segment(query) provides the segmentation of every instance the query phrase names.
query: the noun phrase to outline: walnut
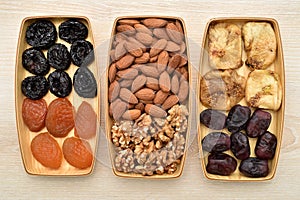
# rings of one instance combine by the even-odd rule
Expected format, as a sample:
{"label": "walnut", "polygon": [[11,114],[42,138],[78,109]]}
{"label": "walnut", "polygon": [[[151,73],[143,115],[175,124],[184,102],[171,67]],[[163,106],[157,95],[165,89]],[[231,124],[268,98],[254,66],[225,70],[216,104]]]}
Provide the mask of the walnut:
{"label": "walnut", "polygon": [[169,174],[173,174],[177,169],[177,163],[173,162],[175,163],[173,163],[169,165],[164,168],[164,171]]}
{"label": "walnut", "polygon": [[133,153],[131,149],[126,149],[118,152],[115,158],[115,166],[118,171],[128,172],[132,172],[135,166],[134,162]]}

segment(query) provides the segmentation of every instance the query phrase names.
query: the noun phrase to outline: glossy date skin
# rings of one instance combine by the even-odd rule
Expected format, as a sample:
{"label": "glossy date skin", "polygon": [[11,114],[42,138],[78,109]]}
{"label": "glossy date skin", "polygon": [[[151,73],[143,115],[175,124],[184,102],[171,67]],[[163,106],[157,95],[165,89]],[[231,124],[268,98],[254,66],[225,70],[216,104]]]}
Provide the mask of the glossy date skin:
{"label": "glossy date skin", "polygon": [[258,158],[265,159],[271,159],[274,157],[276,150],[277,143],[277,139],[275,135],[267,131],[268,132],[266,132],[258,138],[255,148],[255,153]]}
{"label": "glossy date skin", "polygon": [[223,153],[213,153],[208,156],[208,165],[207,163],[206,169],[208,173],[220,175],[227,176],[233,173],[235,170],[237,166],[237,162],[234,158],[227,154]]}
{"label": "glossy date skin", "polygon": [[226,120],[226,125],[228,129],[231,133],[239,132],[239,131],[244,129],[250,117],[251,113],[251,111],[249,107],[238,105],[240,104],[238,104],[231,108],[231,109],[228,114],[228,116]]}
{"label": "glossy date skin", "polygon": [[203,138],[202,143],[202,148],[204,151],[211,152],[222,152],[230,149],[230,138],[228,135],[228,134],[221,132],[211,132]]}
{"label": "glossy date skin", "polygon": [[230,138],[231,140],[231,146],[230,148],[235,157],[241,160],[247,159],[250,155],[250,148],[249,141],[247,136],[241,132],[238,132],[231,134]]}
{"label": "glossy date skin", "polygon": [[200,122],[208,128],[215,130],[220,130],[224,128],[225,128],[226,124],[226,120],[227,116],[223,113],[219,111],[212,109],[207,109],[203,111],[202,111],[200,115]]}
{"label": "glossy date skin", "polygon": [[254,138],[259,136],[265,133],[267,129],[268,129],[271,122],[272,117],[270,113],[267,112],[260,109],[258,109],[252,114],[251,118],[248,123],[246,128],[246,132],[248,136]]}
{"label": "glossy date skin", "polygon": [[250,157],[247,159],[242,161],[239,167],[240,172],[246,176],[249,177],[257,178],[260,177],[264,177],[268,175],[269,171],[268,165],[268,161],[266,160],[259,159],[259,158]]}

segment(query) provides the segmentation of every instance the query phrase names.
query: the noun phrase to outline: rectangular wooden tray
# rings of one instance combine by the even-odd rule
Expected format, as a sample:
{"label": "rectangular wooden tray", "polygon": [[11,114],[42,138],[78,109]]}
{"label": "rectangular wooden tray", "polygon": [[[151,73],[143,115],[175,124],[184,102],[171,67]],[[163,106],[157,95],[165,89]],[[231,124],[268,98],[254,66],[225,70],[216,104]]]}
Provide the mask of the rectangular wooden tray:
{"label": "rectangular wooden tray", "polygon": [[[121,177],[134,178],[160,179],[175,178],[181,176],[183,169],[186,157],[187,146],[190,129],[191,115],[189,115],[188,122],[188,127],[186,135],[186,140],[184,153],[182,157],[181,161],[176,171],[172,174],[167,174],[157,175],[157,174],[150,176],[144,176],[141,174],[131,173],[127,173],[121,172],[117,170],[114,164],[114,160],[116,153],[114,149],[114,146],[111,141],[111,128],[113,124],[113,119],[109,116],[108,85],[108,71],[110,64],[110,56],[108,56],[108,62],[105,77],[105,109],[106,129],[105,127],[106,132],[106,136],[108,141],[109,151],[111,162],[113,173],[117,176]],[[116,18],[113,25],[111,36],[111,40],[110,42],[108,55],[110,55],[110,50],[112,49],[112,45],[114,38],[115,33],[116,35],[116,27],[119,20],[124,19],[135,19],[154,18],[171,19],[180,21],[181,25],[182,25],[185,39],[187,56],[188,60],[189,84],[189,94],[191,93],[190,89],[192,84],[191,81],[191,66],[189,60],[189,50],[188,45],[186,28],[183,19],[178,17],[166,16],[151,16],[124,16]],[[189,95],[188,104],[188,109],[191,109],[191,95]]]}
{"label": "rectangular wooden tray", "polygon": [[[209,68],[208,43],[208,32],[210,25],[217,23],[223,22],[232,23],[236,24],[241,27],[244,23],[252,21],[257,22],[269,22],[272,26],[274,30],[276,36],[277,44],[277,55],[275,60],[273,64],[266,69],[278,72],[282,86],[282,103],[280,108],[276,111],[272,111],[268,110],[272,116],[272,120],[270,126],[268,130],[274,134],[277,138],[277,146],[275,155],[273,159],[269,161],[269,173],[266,177],[256,178],[250,178],[245,176],[240,173],[238,167],[240,163],[239,159],[237,168],[234,173],[229,176],[223,176],[211,174],[206,171],[206,167],[208,155],[208,153],[202,151],[201,140],[209,133],[209,129],[202,125],[198,118],[198,142],[203,171],[206,178],[213,180],[236,181],[258,181],[269,180],[273,178],[275,174],[279,156],[282,138],[283,126],[284,120],[285,98],[285,73],[284,66],[283,53],[281,39],[280,35],[279,26],[275,19],[267,18],[245,17],[243,18],[238,17],[234,18],[214,18],[209,21],[206,26],[203,38],[201,55],[200,56],[199,77],[197,87],[197,95],[199,103],[198,106],[198,117],[202,111],[207,108],[200,102],[200,84],[201,76],[213,68]],[[245,62],[242,67],[236,70],[238,73],[246,77],[250,71],[245,65]],[[251,156],[255,156],[254,149],[256,142],[257,138],[249,138],[249,140],[251,151]],[[242,59],[244,62],[246,59],[246,53],[244,49],[244,44],[242,43],[243,48]],[[242,105],[247,105],[245,99],[244,99],[238,103]],[[229,155],[233,156],[232,151],[226,151]],[[228,131],[223,129],[222,131],[229,133]]]}
{"label": "rectangular wooden tray", "polygon": [[[75,18],[86,25],[88,28],[88,37],[85,39],[92,43],[95,48],[91,27],[89,19],[83,16],[34,16],[23,19],[20,30],[16,57],[15,76],[15,100],[16,120],[19,140],[19,144],[24,167],[28,174],[37,175],[61,175],[59,176],[69,175],[73,176],[78,175],[86,175],[91,173],[93,169],[95,160],[95,155],[94,157],[92,165],[85,169],[79,169],[72,166],[63,158],[63,160],[60,168],[55,170],[43,166],[34,158],[31,152],[30,145],[33,138],[40,133],[47,132],[47,129],[45,128],[38,132],[31,132],[24,123],[22,117],[22,103],[25,98],[21,90],[21,83],[24,78],[31,75],[33,75],[23,68],[22,63],[22,54],[24,50],[31,47],[26,41],[25,38],[26,30],[29,25],[37,20],[44,19],[52,21],[56,27],[57,31],[60,24],[68,19]],[[100,107],[99,102],[100,96],[98,74],[96,61],[93,61],[89,66],[89,68],[93,73],[97,81],[97,97],[90,99],[82,98],[77,95],[73,87],[71,94],[67,97],[73,105],[76,111],[83,100],[88,102],[93,107],[95,112],[97,115],[97,121],[99,121],[100,113]],[[96,150],[98,137],[98,127],[97,130],[96,136],[88,140],[91,146],[94,155],[96,154]],[[73,82],[73,76],[78,67],[71,63],[71,65],[67,71]],[[49,106],[51,101],[57,98],[52,93],[48,92],[44,98]],[[64,138],[55,138],[61,147],[65,138],[75,135],[73,128],[70,133]],[[68,43],[62,40],[57,35],[57,39],[56,43],[61,43],[66,45],[69,50],[71,45]],[[52,66],[49,73],[55,70]],[[98,122],[96,126],[100,126]]]}

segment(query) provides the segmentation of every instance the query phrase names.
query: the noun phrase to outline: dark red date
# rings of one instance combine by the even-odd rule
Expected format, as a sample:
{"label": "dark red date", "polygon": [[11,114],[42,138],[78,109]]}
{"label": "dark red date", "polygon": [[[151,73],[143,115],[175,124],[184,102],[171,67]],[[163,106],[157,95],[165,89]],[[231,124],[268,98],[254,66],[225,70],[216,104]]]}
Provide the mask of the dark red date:
{"label": "dark red date", "polygon": [[200,115],[200,122],[207,127],[216,130],[220,130],[224,128],[225,128],[226,122],[226,115],[223,113],[219,111],[212,109],[207,109],[203,111],[202,111]]}
{"label": "dark red date", "polygon": [[267,131],[268,132],[266,132],[258,138],[255,149],[255,153],[258,158],[265,159],[271,159],[274,157],[276,149],[277,143],[277,139],[275,135]]}
{"label": "dark red date", "polygon": [[266,160],[259,159],[259,158],[250,157],[247,159],[242,161],[239,167],[240,172],[244,174],[245,176],[250,177],[258,178],[259,177],[264,177],[268,175],[269,171],[268,165],[268,161]]}
{"label": "dark red date", "polygon": [[272,116],[271,118],[271,114],[265,111],[258,109],[252,114],[252,116],[249,121],[246,128],[246,132],[248,136],[254,138],[259,136],[263,134],[268,128],[271,122]]}
{"label": "dark red date", "polygon": [[241,130],[244,129],[250,117],[251,113],[250,107],[242,106],[238,104],[231,108],[231,109],[228,114],[228,116],[226,120],[226,125],[229,131],[233,133]]}
{"label": "dark red date", "polygon": [[222,152],[230,149],[230,138],[226,133],[220,132],[211,132],[203,138],[202,143],[202,148],[204,151],[211,152]]}
{"label": "dark red date", "polygon": [[213,153],[208,156],[208,163],[206,167],[206,169],[208,173],[220,175],[227,176],[233,173],[235,170],[237,166],[237,162],[234,158],[227,154],[223,153]]}
{"label": "dark red date", "polygon": [[238,132],[231,134],[230,138],[231,140],[231,146],[230,148],[235,157],[241,160],[247,159],[250,155],[250,148],[249,141],[247,136],[241,132]]}

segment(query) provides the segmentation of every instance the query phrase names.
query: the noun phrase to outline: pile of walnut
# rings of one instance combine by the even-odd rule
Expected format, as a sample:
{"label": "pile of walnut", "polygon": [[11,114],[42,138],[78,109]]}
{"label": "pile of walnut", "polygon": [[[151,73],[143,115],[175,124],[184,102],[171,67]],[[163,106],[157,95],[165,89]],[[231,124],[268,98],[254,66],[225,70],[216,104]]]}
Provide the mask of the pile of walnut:
{"label": "pile of walnut", "polygon": [[185,139],[188,123],[187,119],[188,113],[186,106],[182,105],[174,105],[168,112],[168,116],[165,118],[156,118],[144,113],[136,121],[130,121],[124,120],[114,123],[111,130],[112,141],[116,148],[115,166],[117,170],[127,173],[131,172],[146,175],[161,174],[165,173],[172,174],[177,170],[177,165],[181,163],[181,158],[184,153],[185,147]]}

